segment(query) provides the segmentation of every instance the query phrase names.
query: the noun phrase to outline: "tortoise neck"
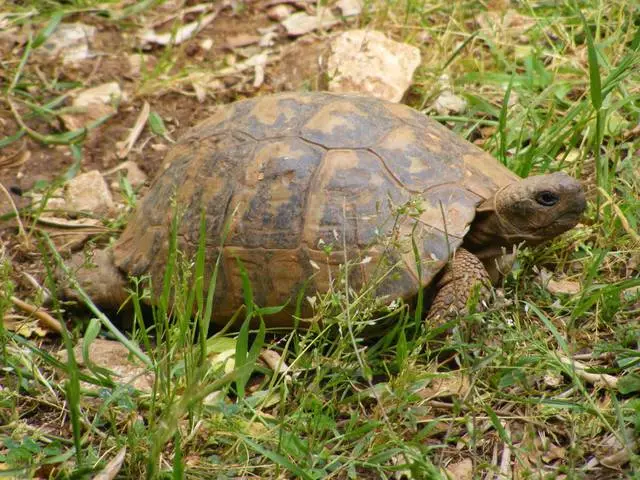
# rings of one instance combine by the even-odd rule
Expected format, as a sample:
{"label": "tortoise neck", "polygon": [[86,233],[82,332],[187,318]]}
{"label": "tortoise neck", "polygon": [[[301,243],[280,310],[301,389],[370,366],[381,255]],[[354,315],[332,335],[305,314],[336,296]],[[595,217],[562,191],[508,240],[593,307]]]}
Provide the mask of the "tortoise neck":
{"label": "tortoise neck", "polygon": [[528,233],[519,229],[508,220],[508,216],[501,211],[498,205],[499,194],[506,188],[502,188],[493,197],[482,202],[476,209],[476,216],[467,235],[464,240],[463,246],[480,258],[493,257],[502,254],[503,250],[511,251],[513,247],[523,243],[534,245],[541,243],[541,238],[533,233]]}
{"label": "tortoise neck", "polygon": [[498,191],[494,196],[482,202],[476,209],[476,216],[464,241],[464,246],[470,251],[480,258],[494,257],[500,255],[505,249],[510,249],[515,245],[522,242],[522,238],[516,234],[517,229],[509,222],[503,218],[497,204],[497,198],[504,188]]}
{"label": "tortoise neck", "polygon": [[503,248],[512,246],[513,244],[504,234],[504,225],[500,220],[499,215],[492,209],[490,210],[478,211],[475,219],[468,234],[466,235],[462,246],[480,258],[492,257],[500,254]]}

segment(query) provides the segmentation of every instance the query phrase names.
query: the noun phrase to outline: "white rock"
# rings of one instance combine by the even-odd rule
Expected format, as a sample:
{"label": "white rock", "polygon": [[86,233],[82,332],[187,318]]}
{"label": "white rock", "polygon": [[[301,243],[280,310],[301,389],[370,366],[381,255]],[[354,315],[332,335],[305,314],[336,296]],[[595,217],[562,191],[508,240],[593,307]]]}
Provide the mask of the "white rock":
{"label": "white rock", "polygon": [[110,176],[116,174],[120,172],[124,174],[133,188],[143,185],[146,181],[147,177],[143,171],[138,167],[137,163],[131,160],[128,160],[118,165],[114,168],[105,173],[105,176]]}
{"label": "white rock", "polygon": [[467,107],[467,103],[465,99],[456,95],[449,90],[443,90],[435,101],[433,105],[438,114],[443,115],[459,114],[464,112]]}
{"label": "white rock", "polygon": [[363,6],[362,0],[339,0],[336,4],[342,15],[346,17],[358,15],[361,13]]}
{"label": "white rock", "polygon": [[453,87],[449,77],[447,74],[443,74],[438,78],[438,83],[441,87],[441,91],[439,96],[434,102],[432,106],[440,115],[462,114],[467,108],[467,103],[465,99],[454,94],[453,91]]}
{"label": "white rock", "polygon": [[64,114],[60,116],[68,130],[74,130],[85,127],[88,124],[104,116],[116,113],[116,108],[113,106],[122,99],[122,92],[117,82],[111,82],[81,91],[74,98],[72,102],[72,107],[79,110],[78,112]]}
{"label": "white rock", "polygon": [[327,29],[337,24],[341,21],[334,16],[328,8],[320,8],[315,15],[310,15],[305,12],[299,12],[292,15],[285,19],[282,24],[285,28],[288,35],[293,36],[298,36],[306,34],[317,29]]}
{"label": "white rock", "polygon": [[327,67],[329,79],[328,89],[333,92],[350,93],[363,93],[394,102],[399,102],[411,84],[413,75],[421,60],[419,49],[415,47],[388,39],[383,33],[377,31],[361,30],[353,30],[341,34],[331,41],[330,48],[331,52],[327,61]]}
{"label": "white rock", "polygon": [[212,38],[205,38],[200,42],[200,46],[203,50],[208,51],[213,47],[214,42]]}
{"label": "white rock", "polygon": [[[149,392],[152,390],[154,381],[154,374],[144,367],[138,359],[132,357],[129,350],[119,341],[107,340],[98,338],[91,342],[88,349],[89,356],[88,360],[93,364],[110,370],[116,374],[114,380],[121,384],[130,385],[144,392]],[[78,360],[79,365],[85,367],[83,350],[84,344],[79,344],[74,347],[74,353]],[[58,358],[65,362],[68,358],[68,353],[65,349],[57,353]],[[97,388],[93,385],[86,384],[82,387],[95,390]]]}
{"label": "white rock", "polygon": [[93,56],[89,48],[90,42],[95,35],[96,31],[96,27],[79,23],[61,23],[54,32],[38,50],[42,52],[47,56],[52,57],[56,57],[61,56],[63,64],[78,62]]}
{"label": "white rock", "polygon": [[111,193],[105,180],[98,170],[93,170],[86,173],[78,175],[72,179],[66,184],[64,189],[65,207],[69,210],[89,212],[97,214],[102,214],[107,213],[113,209],[113,201]]}
{"label": "white rock", "polygon": [[153,63],[155,59],[152,55],[136,53],[134,54],[130,54],[126,56],[130,69],[124,74],[129,78],[134,78],[139,77],[141,73],[144,66],[149,71],[152,67]]}
{"label": "white rock", "polygon": [[281,21],[289,17],[295,10],[293,6],[286,4],[278,4],[280,5],[275,5],[271,7],[267,10],[267,16],[272,20],[277,21]]}

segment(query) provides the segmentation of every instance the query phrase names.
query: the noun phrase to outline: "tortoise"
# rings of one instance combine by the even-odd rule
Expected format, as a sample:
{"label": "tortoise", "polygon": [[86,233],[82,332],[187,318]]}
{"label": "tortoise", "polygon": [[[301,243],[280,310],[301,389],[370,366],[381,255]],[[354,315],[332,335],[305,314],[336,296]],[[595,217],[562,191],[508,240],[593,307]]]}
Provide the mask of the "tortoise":
{"label": "tortoise", "polygon": [[[291,310],[302,288],[305,295],[328,291],[339,274],[340,265],[348,261],[348,286],[357,290],[372,281],[384,262],[394,273],[376,281],[375,294],[388,299],[413,299],[422,286],[433,298],[428,319],[463,313],[474,286],[480,282],[482,297],[488,294],[487,285],[499,277],[498,260],[516,244],[540,244],[575,226],[585,208],[585,197],[579,182],[562,172],[520,178],[487,153],[411,107],[370,97],[315,92],[276,94],[238,101],[218,108],[210,118],[190,129],[168,153],[162,169],[133,213],[121,237],[109,248],[96,252],[94,262],[99,268],[77,268],[77,280],[102,308],[118,308],[127,298],[128,276],[150,275],[154,285],[162,285],[175,202],[182,211],[177,233],[178,247],[187,253],[196,251],[203,212],[206,226],[206,276],[210,275],[220,254],[214,321],[225,322],[243,305],[242,268],[248,275],[258,307],[289,305],[278,314],[264,318],[268,326],[292,325]],[[222,247],[220,239],[227,224],[228,234]],[[310,306],[305,302],[304,316],[311,314]],[[84,263],[77,253],[73,264]]]}

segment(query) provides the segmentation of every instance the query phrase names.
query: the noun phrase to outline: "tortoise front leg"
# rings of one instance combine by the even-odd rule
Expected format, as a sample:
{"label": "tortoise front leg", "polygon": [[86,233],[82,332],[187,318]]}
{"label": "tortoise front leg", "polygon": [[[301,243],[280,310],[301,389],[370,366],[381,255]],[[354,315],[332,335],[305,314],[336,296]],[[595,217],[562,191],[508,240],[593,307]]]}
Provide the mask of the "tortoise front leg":
{"label": "tortoise front leg", "polygon": [[443,276],[437,285],[437,292],[427,316],[427,322],[430,327],[435,327],[455,317],[468,314],[467,305],[471,296],[477,291],[478,299],[478,309],[483,310],[483,301],[490,299],[490,277],[482,262],[475,255],[464,249],[460,248],[455,253],[453,257],[445,269]]}

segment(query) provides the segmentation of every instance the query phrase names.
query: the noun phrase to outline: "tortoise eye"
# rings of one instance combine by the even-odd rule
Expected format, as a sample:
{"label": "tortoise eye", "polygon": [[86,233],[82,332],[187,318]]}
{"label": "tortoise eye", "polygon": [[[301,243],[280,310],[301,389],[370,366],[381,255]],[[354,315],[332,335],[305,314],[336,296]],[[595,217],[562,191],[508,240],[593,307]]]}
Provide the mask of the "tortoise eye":
{"label": "tortoise eye", "polygon": [[559,201],[559,197],[555,193],[548,191],[543,191],[537,195],[536,200],[539,204],[545,206],[549,207],[555,205]]}

